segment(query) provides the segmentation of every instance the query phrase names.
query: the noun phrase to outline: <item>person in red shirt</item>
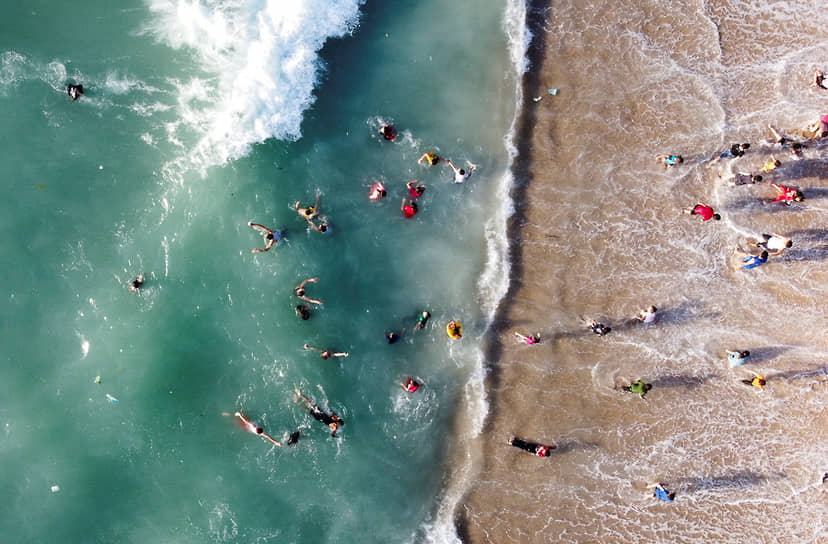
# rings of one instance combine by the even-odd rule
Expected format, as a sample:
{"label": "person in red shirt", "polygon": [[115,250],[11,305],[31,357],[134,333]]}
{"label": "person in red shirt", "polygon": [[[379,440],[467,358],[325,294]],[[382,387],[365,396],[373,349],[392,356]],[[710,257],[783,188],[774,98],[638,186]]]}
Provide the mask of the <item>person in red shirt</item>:
{"label": "person in red shirt", "polygon": [[692,215],[697,215],[701,216],[703,221],[707,221],[711,219],[718,220],[722,219],[720,215],[714,212],[713,208],[702,203],[697,203],[694,207],[684,210],[685,213]]}
{"label": "person in red shirt", "polygon": [[405,383],[401,383],[399,384],[406,392],[413,393],[417,391],[421,387],[422,383],[410,377],[408,377]]}
{"label": "person in red shirt", "polygon": [[424,194],[426,188],[422,185],[418,185],[419,180],[414,180],[407,183],[406,186],[408,188],[410,197],[413,199],[415,199]]}
{"label": "person in red shirt", "polygon": [[798,189],[776,184],[772,184],[778,195],[771,202],[784,202],[789,204],[793,201],[800,202],[805,198]]}
{"label": "person in red shirt", "polygon": [[401,209],[405,218],[411,218],[418,213],[418,209],[417,204],[412,200],[407,202],[405,198],[402,198]]}

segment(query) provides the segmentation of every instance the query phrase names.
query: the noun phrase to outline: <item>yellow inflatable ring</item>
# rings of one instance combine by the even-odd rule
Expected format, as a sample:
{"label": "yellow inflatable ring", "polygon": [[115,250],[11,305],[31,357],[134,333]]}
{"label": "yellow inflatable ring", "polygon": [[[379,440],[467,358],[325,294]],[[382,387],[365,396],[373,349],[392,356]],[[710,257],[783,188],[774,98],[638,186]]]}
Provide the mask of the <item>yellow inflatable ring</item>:
{"label": "yellow inflatable ring", "polygon": [[447,324],[446,329],[447,334],[450,338],[455,339],[460,339],[462,336],[462,325],[456,321],[452,321]]}

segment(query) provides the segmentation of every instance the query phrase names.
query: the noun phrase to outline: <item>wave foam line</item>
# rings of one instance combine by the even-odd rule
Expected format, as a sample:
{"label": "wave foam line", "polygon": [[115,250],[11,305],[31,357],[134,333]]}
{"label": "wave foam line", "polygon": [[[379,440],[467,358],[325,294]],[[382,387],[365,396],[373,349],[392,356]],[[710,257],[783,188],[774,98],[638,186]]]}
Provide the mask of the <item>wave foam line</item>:
{"label": "wave foam line", "polygon": [[190,131],[197,141],[188,162],[202,170],[245,155],[253,144],[269,139],[296,140],[301,137],[300,127],[303,114],[314,101],[313,90],[317,83],[321,66],[318,53],[329,38],[346,36],[358,25],[359,9],[364,0],[266,0],[262,2],[247,2],[239,0],[147,0],[154,19],[147,31],[172,48],[191,50],[198,62],[201,76],[178,82],[180,123],[172,139],[182,140]]}

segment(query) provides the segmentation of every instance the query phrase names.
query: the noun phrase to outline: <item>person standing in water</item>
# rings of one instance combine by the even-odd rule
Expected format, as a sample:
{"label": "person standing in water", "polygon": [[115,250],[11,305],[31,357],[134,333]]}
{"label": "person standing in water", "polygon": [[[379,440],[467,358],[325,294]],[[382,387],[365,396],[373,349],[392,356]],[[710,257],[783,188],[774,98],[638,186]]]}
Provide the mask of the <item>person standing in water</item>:
{"label": "person standing in water", "polygon": [[265,252],[271,249],[275,243],[282,239],[282,234],[278,231],[272,230],[262,225],[248,222],[248,226],[253,228],[262,233],[267,247],[260,249],[253,249],[251,253]]}
{"label": "person standing in water", "polygon": [[476,170],[477,166],[467,161],[469,167],[468,171],[463,168],[459,168],[454,165],[450,159],[446,159],[446,163],[451,167],[455,175],[454,179],[454,183],[460,184],[465,182],[472,174]]}
{"label": "person standing in water", "polygon": [[309,298],[305,295],[306,292],[304,287],[308,282],[314,283],[318,282],[320,278],[311,278],[303,281],[298,285],[294,288],[294,292],[297,297],[307,302],[319,305],[323,305],[322,301],[316,300]]}
{"label": "person standing in water", "polygon": [[263,431],[263,428],[254,423],[250,421],[243,415],[239,412],[235,412],[234,416],[239,419],[241,424],[245,430],[251,433],[262,437],[268,440],[277,446],[282,446],[281,442],[274,439]]}
{"label": "person standing in water", "polygon": [[335,437],[338,429],[345,423],[336,412],[327,413],[323,411],[309,399],[303,395],[299,389],[295,388],[295,393],[298,399],[302,400],[307,410],[314,419],[323,423],[329,427],[332,431],[330,436]]}

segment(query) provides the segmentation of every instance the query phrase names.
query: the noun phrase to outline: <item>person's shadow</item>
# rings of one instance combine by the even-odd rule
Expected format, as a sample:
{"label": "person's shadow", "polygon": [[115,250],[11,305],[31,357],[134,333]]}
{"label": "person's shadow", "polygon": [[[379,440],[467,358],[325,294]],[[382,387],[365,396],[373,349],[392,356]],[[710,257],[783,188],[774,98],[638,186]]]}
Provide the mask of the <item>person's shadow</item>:
{"label": "person's shadow", "polygon": [[687,374],[679,375],[667,375],[654,378],[650,381],[654,388],[681,387],[689,389],[694,389],[712,380],[720,375],[712,374],[697,375]]}
{"label": "person's shadow", "polygon": [[759,485],[768,481],[779,480],[787,477],[786,473],[778,472],[766,474],[759,473],[747,470],[744,470],[725,475],[712,477],[697,477],[680,479],[676,481],[676,490],[685,493],[692,493],[706,490],[730,488],[745,488]]}
{"label": "person's shadow", "polygon": [[759,363],[763,363],[775,359],[792,348],[788,346],[781,345],[777,346],[754,348],[749,349],[751,355],[745,360],[744,365],[749,365]]}

